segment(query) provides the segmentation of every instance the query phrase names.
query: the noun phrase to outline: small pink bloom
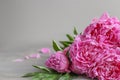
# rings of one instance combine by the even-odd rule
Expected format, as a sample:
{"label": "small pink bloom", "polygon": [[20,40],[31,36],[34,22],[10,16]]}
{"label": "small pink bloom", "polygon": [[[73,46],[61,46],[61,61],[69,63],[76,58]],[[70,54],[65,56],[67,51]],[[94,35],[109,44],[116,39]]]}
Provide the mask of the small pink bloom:
{"label": "small pink bloom", "polygon": [[13,60],[13,62],[23,62],[25,60],[23,59],[17,59]]}
{"label": "small pink bloom", "polygon": [[51,52],[49,48],[42,48],[42,50],[41,48],[39,52],[44,53],[50,53]]}
{"label": "small pink bloom", "polygon": [[49,68],[53,69],[61,73],[69,72],[68,67],[69,69],[69,62],[65,54],[66,53],[64,53],[60,51],[57,52],[51,55],[45,63],[45,65]]}

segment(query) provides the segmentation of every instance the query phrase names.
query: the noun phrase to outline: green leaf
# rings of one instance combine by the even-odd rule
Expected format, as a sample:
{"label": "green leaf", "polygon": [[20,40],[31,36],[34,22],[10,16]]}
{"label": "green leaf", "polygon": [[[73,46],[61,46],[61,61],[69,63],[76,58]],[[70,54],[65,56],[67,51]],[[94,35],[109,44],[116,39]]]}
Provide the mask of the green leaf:
{"label": "green leaf", "polygon": [[58,79],[61,80],[71,80],[70,74],[68,73],[67,73],[63,75]]}
{"label": "green leaf", "polygon": [[75,27],[74,28],[74,32],[73,30],[74,35],[78,35],[78,33]]}
{"label": "green leaf", "polygon": [[40,80],[42,79],[36,78],[31,79],[34,80]]}
{"label": "green leaf", "polygon": [[67,37],[70,41],[74,41],[74,39],[70,34],[66,34]]}
{"label": "green leaf", "polygon": [[55,40],[53,40],[53,47],[55,51],[59,51],[62,50],[58,44],[57,44]]}
{"label": "green leaf", "polygon": [[70,41],[59,41],[64,47],[68,47],[70,43],[71,44],[74,42]]}
{"label": "green leaf", "polygon": [[32,73],[28,73],[22,76],[23,77],[31,77],[36,75],[40,72],[34,72]]}
{"label": "green leaf", "polygon": [[64,48],[69,46],[69,44],[63,42],[59,42],[64,46]]}
{"label": "green leaf", "polygon": [[58,80],[60,75],[61,74],[48,73],[39,73],[38,75],[34,76],[32,80]]}
{"label": "green leaf", "polygon": [[51,73],[51,70],[43,66],[41,66],[31,65],[34,67],[41,70],[46,71],[50,73]]}
{"label": "green leaf", "polygon": [[74,73],[70,73],[70,74],[72,78],[76,78],[80,76],[79,75]]}
{"label": "green leaf", "polygon": [[60,43],[64,43],[71,44],[74,42],[72,41],[60,41]]}

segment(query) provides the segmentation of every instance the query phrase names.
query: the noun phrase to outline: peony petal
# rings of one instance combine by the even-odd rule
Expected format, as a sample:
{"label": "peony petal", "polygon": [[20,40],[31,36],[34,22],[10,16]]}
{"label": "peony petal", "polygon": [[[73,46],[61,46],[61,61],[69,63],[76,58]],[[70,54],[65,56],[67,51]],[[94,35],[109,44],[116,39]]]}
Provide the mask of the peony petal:
{"label": "peony petal", "polygon": [[65,55],[66,55],[69,50],[70,47],[68,47],[64,49],[63,52]]}
{"label": "peony petal", "polygon": [[100,20],[105,20],[109,18],[109,14],[106,12],[104,13],[103,14],[100,18]]}
{"label": "peony petal", "polygon": [[43,48],[39,50],[39,52],[44,53],[50,53],[51,52],[49,48]]}
{"label": "peony petal", "polygon": [[36,59],[40,58],[40,54],[38,53],[33,54],[29,55],[30,58],[36,58]]}
{"label": "peony petal", "polygon": [[25,60],[23,59],[17,59],[13,60],[13,62],[23,62]]}
{"label": "peony petal", "polygon": [[30,59],[30,56],[25,56],[24,58],[26,59]]}
{"label": "peony petal", "polygon": [[91,22],[91,23],[95,23],[98,22],[98,18],[93,18]]}

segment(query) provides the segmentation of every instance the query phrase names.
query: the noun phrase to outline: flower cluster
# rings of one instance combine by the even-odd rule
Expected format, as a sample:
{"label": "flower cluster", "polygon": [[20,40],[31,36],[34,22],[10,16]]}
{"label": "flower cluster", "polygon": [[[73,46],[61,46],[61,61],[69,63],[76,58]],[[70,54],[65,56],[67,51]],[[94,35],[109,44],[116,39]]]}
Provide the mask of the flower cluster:
{"label": "flower cluster", "polygon": [[[77,74],[85,74],[90,77],[92,78],[96,78],[100,80],[120,80],[120,21],[115,17],[111,17],[106,13],[105,13],[98,19],[93,19],[92,23],[86,28],[82,34],[80,34],[76,35],[76,36],[71,44],[65,48],[65,50],[59,52],[58,50],[55,54],[53,54],[51,55],[46,62],[46,66],[59,72],[62,73],[70,72],[70,71]],[[66,54],[69,53],[69,56]]]}
{"label": "flower cluster", "polygon": [[48,58],[48,59],[45,64],[46,64],[46,66],[57,71],[61,73],[65,72],[69,72],[68,68],[69,66],[69,62],[65,54],[66,53],[64,53],[60,51],[59,51],[54,54],[49,57],[51,58]]}

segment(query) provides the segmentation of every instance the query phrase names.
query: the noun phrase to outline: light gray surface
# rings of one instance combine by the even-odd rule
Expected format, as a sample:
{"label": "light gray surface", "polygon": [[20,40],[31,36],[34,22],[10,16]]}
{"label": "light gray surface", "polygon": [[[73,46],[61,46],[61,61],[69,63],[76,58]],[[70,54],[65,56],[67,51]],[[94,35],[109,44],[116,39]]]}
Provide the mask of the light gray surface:
{"label": "light gray surface", "polygon": [[54,40],[58,40],[67,39],[63,36],[67,33],[71,33],[73,26],[77,26],[79,32],[83,31],[84,28],[90,23],[92,18],[97,17],[98,17],[103,14],[102,13],[106,12],[106,11],[110,13],[110,15],[117,16],[120,18],[120,11],[119,6],[120,0],[75,0],[0,0],[0,51],[5,52],[10,52],[8,51],[14,52],[16,51],[17,52],[22,50],[30,46],[32,47],[42,45],[50,45],[51,40],[56,39]]}
{"label": "light gray surface", "polygon": [[[33,71],[35,70],[30,66],[33,64],[39,64],[43,63],[41,60],[26,61],[22,63],[14,63],[10,61],[17,58],[18,58],[36,51],[38,48],[45,47],[50,47],[51,49],[51,40],[55,39],[56,40],[64,40],[66,39],[64,35],[67,33],[71,33],[73,26],[77,26],[79,32],[83,31],[83,30],[90,22],[92,18],[100,16],[103,12],[107,12],[106,11],[110,13],[110,15],[116,16],[120,19],[120,11],[119,6],[120,0],[0,0],[0,80],[28,80],[20,78],[21,75],[26,72]],[[86,79],[82,79],[80,80],[84,80]]]}
{"label": "light gray surface", "polygon": [[[38,70],[34,68],[33,69],[32,65],[39,65],[44,66],[44,63],[48,56],[49,55],[43,54],[42,54],[40,59],[32,59],[26,60],[23,62],[13,62],[12,60],[16,59],[18,57],[24,57],[25,55],[25,53],[23,54],[24,53],[19,53],[19,55],[3,56],[0,58],[0,80],[31,80],[31,78],[24,78],[20,77],[22,76],[26,73],[30,72],[34,72]],[[85,77],[81,76],[78,78],[73,79],[76,80],[90,80],[90,79],[84,76]],[[26,53],[30,53],[29,54],[32,52],[26,52]]]}

